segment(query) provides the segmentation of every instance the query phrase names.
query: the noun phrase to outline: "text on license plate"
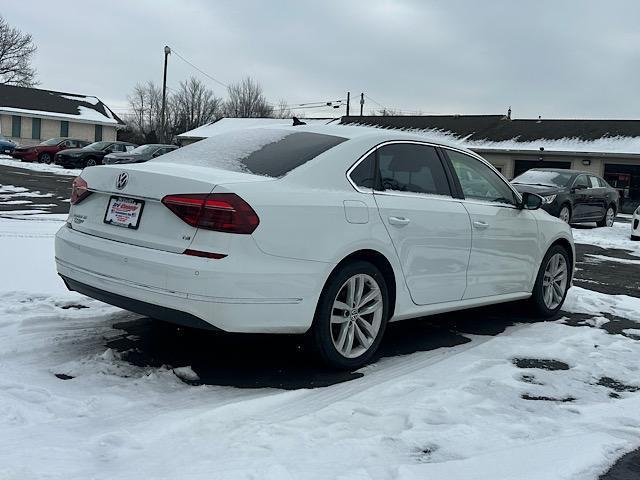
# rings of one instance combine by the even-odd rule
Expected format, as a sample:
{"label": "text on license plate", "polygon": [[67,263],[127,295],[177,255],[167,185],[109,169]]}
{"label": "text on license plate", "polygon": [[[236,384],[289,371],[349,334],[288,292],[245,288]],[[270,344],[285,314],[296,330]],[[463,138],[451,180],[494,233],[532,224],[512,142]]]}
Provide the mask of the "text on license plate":
{"label": "text on license plate", "polygon": [[129,228],[137,229],[139,224],[144,205],[144,201],[124,197],[112,196],[109,201],[104,220],[104,222],[112,225]]}

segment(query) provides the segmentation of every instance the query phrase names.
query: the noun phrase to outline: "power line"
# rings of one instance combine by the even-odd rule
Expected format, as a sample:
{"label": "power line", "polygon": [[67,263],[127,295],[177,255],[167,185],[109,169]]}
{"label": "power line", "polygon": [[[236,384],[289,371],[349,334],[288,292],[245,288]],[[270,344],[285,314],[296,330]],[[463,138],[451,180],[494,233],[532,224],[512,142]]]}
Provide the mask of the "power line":
{"label": "power line", "polygon": [[174,53],[181,59],[195,69],[213,81],[227,89],[229,88],[228,85],[220,81],[195,65],[181,55],[171,47],[171,52]]}
{"label": "power line", "polygon": [[[337,103],[339,108],[346,99],[338,99],[340,100],[335,100],[316,102],[312,102],[297,104],[277,105],[267,101],[266,103],[270,106],[276,109],[292,109],[311,108],[326,107],[337,108],[332,104]],[[216,83],[228,89],[228,85],[212,76],[184,57],[171,46],[171,53],[175,53],[179,58],[202,74]],[[167,89],[174,91],[173,90],[167,86]]]}

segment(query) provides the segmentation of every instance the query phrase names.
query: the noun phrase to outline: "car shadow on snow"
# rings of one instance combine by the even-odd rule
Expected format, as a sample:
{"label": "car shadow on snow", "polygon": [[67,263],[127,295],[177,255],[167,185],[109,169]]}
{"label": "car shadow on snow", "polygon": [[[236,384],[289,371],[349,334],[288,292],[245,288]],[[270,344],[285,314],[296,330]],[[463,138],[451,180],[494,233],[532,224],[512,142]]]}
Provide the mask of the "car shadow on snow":
{"label": "car shadow on snow", "polygon": [[[323,387],[360,378],[366,374],[361,371],[346,372],[329,370],[317,360],[305,336],[293,335],[263,335],[233,334],[187,329],[147,318],[117,323],[112,327],[124,331],[122,335],[110,338],[107,342],[107,347],[120,351],[122,360],[141,367],[156,367],[167,366],[171,368],[190,366],[200,379],[195,381],[183,380],[188,383],[249,388],[262,388],[267,387],[291,390],[295,389]],[[469,310],[390,324],[371,371],[384,367],[385,358],[457,346],[472,341],[464,334],[483,335],[498,335],[514,323],[531,322],[524,313],[526,309],[522,304],[507,304],[498,306]]]}

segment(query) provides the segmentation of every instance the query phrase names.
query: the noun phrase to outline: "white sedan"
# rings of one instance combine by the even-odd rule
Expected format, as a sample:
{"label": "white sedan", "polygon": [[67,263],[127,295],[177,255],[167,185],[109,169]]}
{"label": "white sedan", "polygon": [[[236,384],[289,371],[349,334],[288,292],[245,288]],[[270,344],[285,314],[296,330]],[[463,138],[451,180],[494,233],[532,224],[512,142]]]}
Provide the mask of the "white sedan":
{"label": "white sedan", "polygon": [[370,360],[379,346],[388,322],[480,306],[528,299],[541,318],[555,315],[561,307],[572,279],[575,255],[570,227],[539,209],[542,199],[535,194],[519,194],[489,163],[470,151],[401,132],[345,126],[302,126],[275,128],[258,128],[218,135],[140,165],[89,167],[74,182],[69,219],[56,235],[56,267],[69,289],[132,311],[178,324],[236,332],[309,334],[323,360],[337,368],[357,368]]}

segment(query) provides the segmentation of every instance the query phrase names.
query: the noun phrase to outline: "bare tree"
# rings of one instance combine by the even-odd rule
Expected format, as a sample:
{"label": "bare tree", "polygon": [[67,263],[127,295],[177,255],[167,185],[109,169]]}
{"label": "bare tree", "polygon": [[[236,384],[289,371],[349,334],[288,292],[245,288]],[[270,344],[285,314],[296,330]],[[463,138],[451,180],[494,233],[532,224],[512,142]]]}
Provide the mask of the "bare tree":
{"label": "bare tree", "polygon": [[203,82],[192,76],[189,80],[181,82],[179,90],[171,97],[171,102],[173,106],[174,118],[173,126],[175,130],[187,131],[211,122],[220,117],[222,113],[223,100],[215,96],[212,90],[208,89]]}
{"label": "bare tree", "polygon": [[378,116],[398,116],[403,115],[401,111],[384,107],[382,109],[372,112],[373,115]]}
{"label": "bare tree", "polygon": [[277,107],[274,108],[272,116],[275,118],[287,119],[292,118],[294,114],[285,99],[279,99]]}
{"label": "bare tree", "polygon": [[274,108],[268,103],[262,92],[262,88],[259,83],[250,77],[247,77],[239,83],[233,84],[228,87],[228,98],[224,106],[224,114],[228,117],[256,118],[269,117],[273,115]]}
{"label": "bare tree", "polygon": [[[145,84],[138,84],[134,87],[134,91],[128,98],[130,107],[132,112],[127,119],[130,126],[138,133],[144,142],[153,143],[160,141],[165,141],[169,136],[167,127],[163,128],[161,116],[162,112],[162,91],[154,82],[150,81]],[[166,118],[171,118],[172,113],[171,102],[167,102],[167,108],[165,112]],[[171,121],[167,121],[164,126],[171,125]]]}
{"label": "bare tree", "polygon": [[36,70],[31,65],[32,58],[37,49],[33,42],[31,34],[24,33],[18,29],[10,26],[2,16],[0,16],[0,83],[28,87],[36,85]]}

